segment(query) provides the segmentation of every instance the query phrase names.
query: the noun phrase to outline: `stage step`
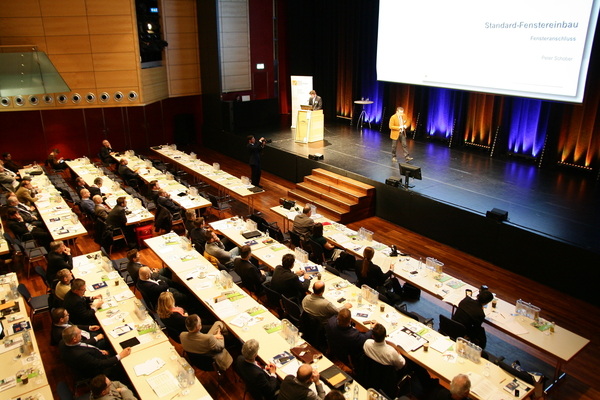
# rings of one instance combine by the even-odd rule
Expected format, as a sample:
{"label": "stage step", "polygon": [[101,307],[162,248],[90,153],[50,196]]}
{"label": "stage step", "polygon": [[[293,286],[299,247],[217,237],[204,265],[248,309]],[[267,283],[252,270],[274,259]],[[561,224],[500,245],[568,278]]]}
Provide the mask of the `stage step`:
{"label": "stage step", "polygon": [[296,184],[296,188],[288,192],[289,197],[304,203],[311,203],[317,205],[319,213],[333,216],[342,223],[347,223],[372,216],[374,207],[374,187],[352,179],[331,172],[323,169],[314,169],[311,175],[304,177],[304,181]]}

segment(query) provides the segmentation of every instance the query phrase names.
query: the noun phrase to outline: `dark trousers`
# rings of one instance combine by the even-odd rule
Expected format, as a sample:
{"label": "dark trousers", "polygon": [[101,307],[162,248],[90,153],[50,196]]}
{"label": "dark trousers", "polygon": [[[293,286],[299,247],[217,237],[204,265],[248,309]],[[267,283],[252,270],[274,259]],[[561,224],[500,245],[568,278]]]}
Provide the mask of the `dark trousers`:
{"label": "dark trousers", "polygon": [[261,172],[261,167],[258,165],[251,165],[251,182],[254,186],[258,186],[260,184]]}

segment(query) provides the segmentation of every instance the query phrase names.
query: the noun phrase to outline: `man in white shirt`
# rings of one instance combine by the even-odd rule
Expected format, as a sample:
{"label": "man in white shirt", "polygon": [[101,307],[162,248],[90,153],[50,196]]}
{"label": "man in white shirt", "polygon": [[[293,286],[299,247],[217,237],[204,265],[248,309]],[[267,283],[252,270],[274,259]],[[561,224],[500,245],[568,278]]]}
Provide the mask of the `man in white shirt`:
{"label": "man in white shirt", "polygon": [[385,341],[386,335],[386,328],[380,324],[376,324],[372,329],[372,333],[373,339],[368,339],[363,346],[363,348],[365,355],[382,365],[393,365],[398,370],[404,367],[405,363],[405,360],[394,347]]}

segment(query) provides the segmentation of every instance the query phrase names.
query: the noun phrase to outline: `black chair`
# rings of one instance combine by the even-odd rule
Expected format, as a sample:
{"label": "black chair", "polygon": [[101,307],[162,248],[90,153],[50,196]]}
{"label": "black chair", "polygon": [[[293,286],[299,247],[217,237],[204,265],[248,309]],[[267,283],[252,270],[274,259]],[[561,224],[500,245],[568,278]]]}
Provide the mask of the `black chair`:
{"label": "black chair", "polygon": [[358,381],[363,387],[372,388],[384,393],[388,398],[395,398],[398,390],[398,378],[396,370],[393,365],[388,366],[378,363],[367,356],[363,355],[360,364]]}
{"label": "black chair", "polygon": [[156,203],[157,211],[155,216],[155,220],[154,224],[156,233],[157,232],[167,233],[171,232],[173,224],[173,215],[165,208]]}
{"label": "black chair", "polygon": [[281,230],[276,224],[276,222],[272,222],[274,223],[271,223],[266,226],[267,232],[268,232],[270,237],[282,243],[286,241],[286,240],[285,236]]}
{"label": "black chair", "polygon": [[184,350],[184,358],[188,361],[190,365],[199,369],[206,372],[211,372],[215,371],[217,373],[217,377],[220,377],[222,372],[218,367],[212,356],[201,354],[196,353],[188,352]]}
{"label": "black chair", "polygon": [[332,266],[328,265],[325,265],[325,270],[337,276],[341,276],[341,272],[337,270],[337,269]]}
{"label": "black chair", "polygon": [[14,241],[20,247],[21,253],[25,256],[25,260],[27,265],[27,278],[31,277],[30,276],[31,266],[37,263],[42,262],[46,262],[46,256],[48,253],[46,249],[42,246],[39,246],[30,234],[25,234],[20,240],[15,238]]}
{"label": "black chair", "polygon": [[466,337],[466,327],[462,324],[451,319],[441,314],[440,313],[439,320],[440,318],[440,323],[438,331],[440,333],[451,338],[454,342],[459,337]]}
{"label": "black chair", "polygon": [[72,392],[68,384],[63,381],[59,381],[56,388],[59,400],[86,400],[90,399],[90,392],[89,390],[85,393],[81,395],[77,396]]}
{"label": "black chair", "polygon": [[33,322],[33,317],[37,314],[43,312],[50,311],[49,300],[49,294],[32,297],[27,287],[23,284],[19,284],[17,288],[18,291],[23,297],[29,306],[30,308],[30,318]]}
{"label": "black chair", "polygon": [[282,298],[281,294],[271,289],[270,283],[266,282],[262,284],[262,285],[267,297],[267,305],[275,311],[276,311],[278,317],[280,317],[282,309],[281,302],[281,298]]}
{"label": "black chair", "polygon": [[301,323],[301,319],[303,311],[296,301],[288,298],[282,294],[281,299],[281,303],[284,313],[285,317],[295,326],[300,329]]}
{"label": "black chair", "polygon": [[37,265],[34,268],[34,272],[41,277],[46,287],[48,292],[50,292],[51,288],[51,286],[49,282],[47,280],[47,276],[46,272],[41,266]]}
{"label": "black chair", "polygon": [[302,242],[300,236],[292,230],[289,230],[288,233],[290,237],[290,240],[293,246],[302,248]]}
{"label": "black chair", "polygon": [[263,232],[266,232],[266,230],[269,225],[265,218],[258,214],[259,213],[255,213],[250,215],[246,216],[253,221],[257,224],[257,229]]}
{"label": "black chair", "polygon": [[220,220],[222,217],[222,213],[223,211],[231,209],[231,204],[229,203],[230,199],[227,197],[218,197],[214,195],[209,193],[208,195],[211,203],[211,207],[210,208],[215,210],[218,211],[219,217]]}
{"label": "black chair", "polygon": [[398,311],[407,316],[422,323],[423,324],[429,326],[431,329],[433,326],[433,318],[426,318],[419,314],[415,312],[409,311],[406,304],[402,304],[400,305],[395,307]]}
{"label": "black chair", "polygon": [[318,319],[312,315],[306,312],[301,313],[300,330],[303,334],[303,339],[312,344],[316,348],[322,352],[326,352],[327,348],[327,341],[325,333],[325,329],[323,323]]}
{"label": "black chair", "polygon": [[309,238],[308,242],[310,247],[309,259],[313,262],[320,265],[325,265],[326,261],[323,248],[320,244],[315,241]]}

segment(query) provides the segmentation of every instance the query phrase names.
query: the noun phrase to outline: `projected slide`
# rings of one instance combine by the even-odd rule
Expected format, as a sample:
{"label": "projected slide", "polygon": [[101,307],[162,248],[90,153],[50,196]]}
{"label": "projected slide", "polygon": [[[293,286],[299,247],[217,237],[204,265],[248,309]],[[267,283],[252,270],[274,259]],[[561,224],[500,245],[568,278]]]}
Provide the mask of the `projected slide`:
{"label": "projected slide", "polygon": [[475,0],[380,0],[380,7],[377,64],[378,80],[565,101],[582,102],[588,66],[600,0],[507,0],[497,1]]}

